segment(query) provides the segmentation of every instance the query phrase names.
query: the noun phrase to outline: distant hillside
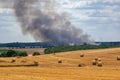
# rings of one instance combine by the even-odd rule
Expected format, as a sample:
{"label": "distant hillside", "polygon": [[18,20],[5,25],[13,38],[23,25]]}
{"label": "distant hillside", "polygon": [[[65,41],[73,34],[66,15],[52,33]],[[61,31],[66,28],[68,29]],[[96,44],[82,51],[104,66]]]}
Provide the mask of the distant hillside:
{"label": "distant hillside", "polygon": [[52,46],[54,45],[48,42],[41,42],[27,43],[22,43],[16,42],[14,43],[8,43],[0,44],[0,47],[4,47],[13,48],[47,48]]}
{"label": "distant hillside", "polygon": [[116,46],[120,46],[120,42],[95,42],[96,44],[100,44],[109,45]]}
{"label": "distant hillside", "polygon": [[[46,42],[31,42],[33,43],[27,42],[29,43],[25,42],[27,43],[16,42],[14,43],[0,43],[0,47],[4,47],[13,48],[47,48],[55,46],[63,46],[63,44],[60,44],[54,45],[54,43]],[[96,42],[95,41],[96,45],[102,44],[116,46],[120,46],[120,42]],[[70,45],[65,45],[68,46]]]}

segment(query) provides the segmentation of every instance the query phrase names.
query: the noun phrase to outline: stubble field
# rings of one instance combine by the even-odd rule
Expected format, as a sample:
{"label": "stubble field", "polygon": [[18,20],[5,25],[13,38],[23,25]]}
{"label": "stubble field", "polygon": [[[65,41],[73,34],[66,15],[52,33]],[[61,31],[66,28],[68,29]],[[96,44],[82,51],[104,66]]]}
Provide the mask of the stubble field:
{"label": "stubble field", "polygon": [[[16,61],[17,62],[11,63],[11,60],[14,58],[0,58],[0,66],[6,65],[6,67],[0,67],[0,80],[120,80],[120,61],[117,61],[117,56],[119,56],[120,54],[120,48],[110,48],[112,49],[107,49],[91,50],[87,50],[75,51],[65,52],[53,54],[36,56],[32,56],[16,58],[15,57]],[[101,61],[103,65],[102,67],[99,67],[95,65],[92,65],[92,60],[96,57],[101,58]],[[35,61],[39,62],[39,66],[34,66],[24,67],[22,66],[18,67],[13,66],[15,65],[28,64],[32,64]],[[84,57],[80,57],[81,52],[82,53],[84,54]],[[58,63],[59,60],[63,61],[61,62],[63,63]],[[83,65],[81,66],[83,67],[78,67],[79,64]],[[11,67],[9,67],[9,65],[14,65]],[[22,62],[23,61],[25,62]]]}

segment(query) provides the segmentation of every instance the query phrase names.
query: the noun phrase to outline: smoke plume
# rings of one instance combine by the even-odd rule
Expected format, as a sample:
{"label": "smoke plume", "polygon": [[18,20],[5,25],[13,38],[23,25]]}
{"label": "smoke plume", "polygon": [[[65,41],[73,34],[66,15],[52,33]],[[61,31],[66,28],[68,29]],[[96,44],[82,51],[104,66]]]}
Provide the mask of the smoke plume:
{"label": "smoke plume", "polygon": [[92,41],[89,35],[85,34],[84,34],[82,30],[77,28],[71,24],[71,22],[69,21],[64,13],[58,13],[55,8],[56,8],[56,1],[54,0],[15,0],[14,2],[14,6],[15,14],[17,18],[20,23],[22,30],[23,34],[31,34],[34,38],[34,39],[38,41],[49,42],[64,44],[73,44],[90,43]]}

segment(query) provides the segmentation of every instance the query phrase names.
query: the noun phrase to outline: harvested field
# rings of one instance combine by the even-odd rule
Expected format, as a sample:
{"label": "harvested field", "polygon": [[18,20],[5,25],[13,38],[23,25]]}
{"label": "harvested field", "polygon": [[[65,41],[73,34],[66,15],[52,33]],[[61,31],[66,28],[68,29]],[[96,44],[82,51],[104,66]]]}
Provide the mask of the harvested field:
{"label": "harvested field", "polygon": [[[6,65],[10,64],[15,65],[21,64],[19,65],[29,64],[33,63],[35,61],[39,62],[39,66],[33,66],[27,67],[29,66],[15,67],[0,67],[0,80],[119,80],[120,78],[119,74],[120,72],[120,61],[117,60],[117,56],[119,56],[120,54],[120,48],[112,48],[110,49],[89,50],[73,51],[68,52],[58,53],[55,56],[54,54],[35,56],[30,56],[26,57],[16,58],[16,62],[15,63],[11,63],[9,62],[13,59],[11,58],[0,58],[0,65]],[[103,66],[101,67],[95,66],[97,65],[92,65],[92,61],[97,57],[100,58],[102,63],[103,63]],[[85,56],[81,58],[80,55],[82,53],[84,53]],[[79,67],[77,66],[80,64],[85,65],[81,67]],[[62,63],[58,63],[59,60],[62,60]],[[24,60],[27,62],[20,62]]]}

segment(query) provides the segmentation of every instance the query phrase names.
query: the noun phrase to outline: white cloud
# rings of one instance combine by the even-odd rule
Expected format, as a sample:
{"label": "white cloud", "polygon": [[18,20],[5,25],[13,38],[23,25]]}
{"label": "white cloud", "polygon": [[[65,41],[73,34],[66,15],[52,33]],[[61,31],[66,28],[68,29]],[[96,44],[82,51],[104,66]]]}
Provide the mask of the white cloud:
{"label": "white cloud", "polygon": [[[64,0],[65,5],[64,3],[62,6],[63,7],[61,11],[65,11],[68,12],[70,19],[73,23],[75,25],[78,27],[82,28],[85,32],[87,32],[93,36],[96,40],[100,40],[101,37],[103,41],[107,40],[111,41],[110,40],[116,41],[114,40],[120,40],[120,37],[118,35],[120,31],[120,7],[119,3],[120,5],[120,0],[78,0],[80,1],[76,0],[72,1],[74,0],[69,1],[71,0]],[[108,30],[106,34],[106,32],[105,28],[106,29]],[[95,30],[94,32],[89,30]],[[97,32],[99,32],[98,34],[97,36]],[[113,31],[114,33],[110,32]],[[112,35],[112,36],[109,35],[113,34]],[[109,38],[106,37],[110,36],[109,37]],[[106,35],[103,35],[104,34]]]}
{"label": "white cloud", "polygon": [[13,9],[9,8],[0,8],[0,13],[13,13],[14,12]]}
{"label": "white cloud", "polygon": [[74,8],[82,7],[88,5],[92,3],[92,1],[88,0],[82,1],[84,0],[80,1],[78,0],[74,1],[70,0],[72,1],[68,0],[65,0],[60,3],[61,4],[63,8],[71,8],[69,9]]}

